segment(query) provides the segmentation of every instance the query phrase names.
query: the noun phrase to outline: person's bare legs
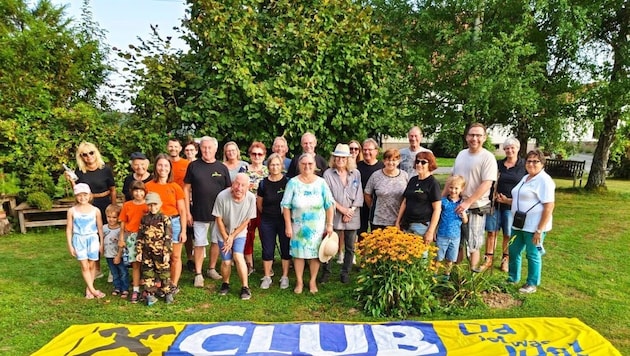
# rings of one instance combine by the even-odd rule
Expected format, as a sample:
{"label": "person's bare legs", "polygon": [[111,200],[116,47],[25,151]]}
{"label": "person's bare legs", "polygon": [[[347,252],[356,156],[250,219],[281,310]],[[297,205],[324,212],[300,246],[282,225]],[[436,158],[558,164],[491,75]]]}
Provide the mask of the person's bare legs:
{"label": "person's bare legs", "polygon": [[131,263],[132,267],[132,287],[140,287],[141,271],[141,263],[139,262],[133,262]]}
{"label": "person's bare legs", "polygon": [[273,260],[269,260],[271,261],[263,261],[263,268],[264,276],[267,277],[271,277],[272,266],[273,264]]}
{"label": "person's bare legs", "polygon": [[233,253],[233,257],[236,267],[238,275],[241,281],[243,287],[248,287],[248,270],[247,265],[245,261],[244,255],[240,253]]}
{"label": "person's bare legs", "polygon": [[195,267],[195,273],[198,274],[202,274],[203,262],[205,253],[205,246],[195,246],[193,255],[194,259]]}
{"label": "person's bare legs", "polygon": [[304,285],[303,280],[303,275],[305,262],[304,259],[300,258],[294,258],[293,262],[294,264],[294,268],[296,276],[296,288],[295,286],[294,292],[298,294],[302,293],[303,285]]}
{"label": "person's bare legs", "polygon": [[316,284],[317,278],[317,277],[320,265],[320,262],[318,258],[313,258],[309,260],[309,265],[310,277],[309,286],[310,292],[314,294],[318,292],[317,283]]}
{"label": "person's bare legs", "polygon": [[171,273],[170,271],[171,279],[171,283],[176,286],[178,286],[182,268],[181,259],[182,245],[184,245],[180,242],[178,243],[173,243],[172,246],[173,250],[171,256],[170,265],[171,263]]}
{"label": "person's bare legs", "polygon": [[[213,242],[210,247],[209,260],[209,269],[216,269],[216,265],[218,261],[220,253],[220,251],[218,243]],[[222,271],[223,267],[221,267]]]}
{"label": "person's bare legs", "polygon": [[285,259],[281,260],[282,268],[282,277],[287,277],[288,279],[288,275],[290,266],[290,260],[283,260]]}
{"label": "person's bare legs", "polygon": [[486,251],[484,259],[485,259],[483,265],[479,267],[483,271],[487,269],[491,269],[493,265],[493,257],[496,245],[497,233],[496,231],[487,231],[486,247]]}
{"label": "person's bare legs", "polygon": [[86,297],[88,292],[95,297],[98,293],[94,286],[94,280],[96,269],[96,261],[84,260],[80,260],[79,263],[80,263],[82,276],[86,284]]}

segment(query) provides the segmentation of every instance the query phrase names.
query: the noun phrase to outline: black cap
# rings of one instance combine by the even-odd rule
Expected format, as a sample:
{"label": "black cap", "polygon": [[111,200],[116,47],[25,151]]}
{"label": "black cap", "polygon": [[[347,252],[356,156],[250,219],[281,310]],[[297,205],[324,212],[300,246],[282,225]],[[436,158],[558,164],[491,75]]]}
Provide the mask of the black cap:
{"label": "black cap", "polygon": [[141,152],[135,152],[131,154],[130,157],[131,160],[141,159],[143,160],[147,160],[147,157]]}

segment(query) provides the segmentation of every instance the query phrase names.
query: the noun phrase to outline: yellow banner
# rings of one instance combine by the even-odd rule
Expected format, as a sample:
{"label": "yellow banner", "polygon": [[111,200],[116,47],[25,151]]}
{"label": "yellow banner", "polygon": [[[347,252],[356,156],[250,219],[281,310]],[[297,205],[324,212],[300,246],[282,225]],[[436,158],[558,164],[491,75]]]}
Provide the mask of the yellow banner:
{"label": "yellow banner", "polygon": [[33,355],[273,355],[391,355],[512,355],[516,356],[541,355],[595,355],[609,356],[622,355],[611,344],[598,333],[577,319],[571,318],[522,318],[518,319],[504,319],[424,322],[410,321],[365,324],[334,322],[255,323],[250,322],[198,323],[184,323],[162,322],[135,324],[113,324],[105,323],[71,326]]}

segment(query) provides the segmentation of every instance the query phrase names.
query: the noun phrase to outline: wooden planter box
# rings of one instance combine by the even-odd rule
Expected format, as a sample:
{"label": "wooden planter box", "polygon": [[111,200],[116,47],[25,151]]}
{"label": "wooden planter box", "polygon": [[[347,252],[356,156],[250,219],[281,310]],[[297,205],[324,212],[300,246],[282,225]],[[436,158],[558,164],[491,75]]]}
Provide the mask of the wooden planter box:
{"label": "wooden planter box", "polygon": [[21,233],[26,233],[28,227],[56,226],[66,225],[67,221],[67,210],[75,204],[71,202],[56,202],[51,209],[45,211],[32,207],[25,202],[23,202],[14,209],[17,211],[20,228]]}

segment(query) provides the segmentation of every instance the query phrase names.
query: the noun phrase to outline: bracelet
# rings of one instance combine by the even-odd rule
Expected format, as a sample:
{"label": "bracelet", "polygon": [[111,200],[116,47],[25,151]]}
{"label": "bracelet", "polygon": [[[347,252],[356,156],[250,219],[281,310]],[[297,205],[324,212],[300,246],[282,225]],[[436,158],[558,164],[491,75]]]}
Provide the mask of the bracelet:
{"label": "bracelet", "polygon": [[333,224],[331,223],[326,223],[326,226],[333,226]]}

